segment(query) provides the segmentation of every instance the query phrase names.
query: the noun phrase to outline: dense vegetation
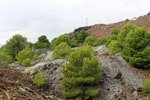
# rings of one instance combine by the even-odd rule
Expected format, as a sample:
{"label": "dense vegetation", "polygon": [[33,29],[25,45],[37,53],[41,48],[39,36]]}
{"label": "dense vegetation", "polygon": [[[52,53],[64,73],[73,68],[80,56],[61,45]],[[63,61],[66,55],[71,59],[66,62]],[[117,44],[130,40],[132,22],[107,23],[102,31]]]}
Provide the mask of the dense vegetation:
{"label": "dense vegetation", "polygon": [[98,61],[96,57],[92,56],[92,55],[94,52],[91,47],[90,48],[88,45],[81,47],[76,50],[69,55],[69,60],[68,58],[69,63],[68,63],[64,66],[62,66],[62,72],[64,75],[63,82],[62,80],[63,86],[66,92],[64,94],[65,97],[70,98],[75,98],[77,100],[90,100],[96,96],[97,96],[99,92],[99,88],[96,87],[96,83],[97,85],[101,80],[102,79],[101,72],[102,71],[101,67],[98,67]]}
{"label": "dense vegetation", "polygon": [[52,58],[55,59],[67,58],[67,57],[70,53],[71,52],[71,48],[66,44],[68,43],[63,42],[61,43],[57,46],[55,48],[52,54]]}

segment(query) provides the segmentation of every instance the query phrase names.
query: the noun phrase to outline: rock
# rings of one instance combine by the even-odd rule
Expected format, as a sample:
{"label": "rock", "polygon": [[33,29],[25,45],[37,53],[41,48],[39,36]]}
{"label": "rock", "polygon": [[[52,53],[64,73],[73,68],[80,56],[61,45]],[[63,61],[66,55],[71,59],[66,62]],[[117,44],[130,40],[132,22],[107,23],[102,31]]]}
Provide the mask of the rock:
{"label": "rock", "polygon": [[21,87],[18,88],[23,92],[26,92],[26,90]]}
{"label": "rock", "polygon": [[46,55],[44,59],[46,61],[52,61],[52,55],[53,51],[48,51],[47,53],[47,57]]}
{"label": "rock", "polygon": [[142,92],[142,88],[140,87],[138,88],[137,89],[138,94],[140,92]]}
{"label": "rock", "polygon": [[4,96],[5,95],[0,95],[0,98],[3,98]]}
{"label": "rock", "polygon": [[100,54],[104,53],[108,51],[108,48],[104,45],[100,45],[102,46],[94,47],[93,46],[94,51],[95,51],[99,54]]}
{"label": "rock", "polygon": [[6,91],[5,94],[7,96],[8,100],[12,99],[11,98],[10,96]]}
{"label": "rock", "polygon": [[113,78],[117,79],[121,79],[122,75],[122,73],[120,72],[115,72],[115,77]]}

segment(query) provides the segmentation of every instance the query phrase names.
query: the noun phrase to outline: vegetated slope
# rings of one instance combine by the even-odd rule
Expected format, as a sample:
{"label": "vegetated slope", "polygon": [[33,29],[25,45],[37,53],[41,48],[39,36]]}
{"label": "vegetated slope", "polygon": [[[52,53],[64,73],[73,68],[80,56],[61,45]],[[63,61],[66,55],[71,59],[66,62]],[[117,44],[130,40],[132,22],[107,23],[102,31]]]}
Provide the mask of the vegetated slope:
{"label": "vegetated slope", "polygon": [[140,88],[142,85],[145,78],[149,78],[149,74],[143,71],[132,67],[124,60],[122,58],[120,55],[121,54],[111,55],[109,54],[106,47],[105,46],[101,46],[99,47],[95,47],[95,49],[98,53],[97,52],[97,57],[99,61],[101,67],[102,65],[103,69],[104,83],[100,85],[100,89],[101,89],[99,100],[149,100],[150,98],[147,99],[146,97],[139,95],[138,91],[139,92],[141,91]]}
{"label": "vegetated slope", "polygon": [[[97,24],[92,26],[82,27],[79,28],[74,30],[74,32],[77,32],[81,30],[85,30],[91,34],[93,36],[97,38],[103,36],[107,36],[109,35],[111,30],[114,28],[120,28],[129,22],[127,21],[123,21],[119,22],[110,24]],[[130,20],[132,24],[134,24],[139,27],[145,26],[145,28],[146,26],[149,32],[150,30],[150,13],[146,14],[148,15],[141,16],[137,18],[133,19],[135,20]]]}
{"label": "vegetated slope", "polygon": [[28,75],[21,73],[20,70],[13,69],[9,68],[0,67],[0,100],[50,100],[50,95],[46,89],[42,89],[38,88],[34,85],[32,84],[32,80],[30,79]]}

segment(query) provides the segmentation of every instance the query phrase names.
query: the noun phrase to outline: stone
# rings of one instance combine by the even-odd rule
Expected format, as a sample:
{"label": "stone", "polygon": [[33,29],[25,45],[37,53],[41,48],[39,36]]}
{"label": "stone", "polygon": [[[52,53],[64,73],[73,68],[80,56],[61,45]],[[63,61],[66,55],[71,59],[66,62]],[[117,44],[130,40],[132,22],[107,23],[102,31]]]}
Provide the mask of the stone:
{"label": "stone", "polygon": [[120,72],[115,72],[115,77],[113,78],[117,79],[121,79],[122,75],[122,73]]}

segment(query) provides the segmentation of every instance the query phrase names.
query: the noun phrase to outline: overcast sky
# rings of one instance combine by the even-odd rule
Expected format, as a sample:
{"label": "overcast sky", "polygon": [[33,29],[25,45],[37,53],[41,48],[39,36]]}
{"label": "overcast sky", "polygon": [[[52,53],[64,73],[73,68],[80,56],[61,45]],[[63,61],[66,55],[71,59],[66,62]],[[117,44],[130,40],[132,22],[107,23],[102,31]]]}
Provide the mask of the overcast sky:
{"label": "overcast sky", "polygon": [[127,18],[132,19],[130,18],[136,17],[147,14],[150,10],[150,0],[0,0],[0,45],[5,44],[8,39],[14,35],[14,34],[19,33],[28,38],[28,41],[35,42],[39,36],[44,34],[45,35],[51,40],[58,35],[66,33],[71,32],[76,28],[87,25],[86,24],[86,17],[88,17],[88,25],[98,24],[102,23],[107,24],[117,22],[123,20]]}

